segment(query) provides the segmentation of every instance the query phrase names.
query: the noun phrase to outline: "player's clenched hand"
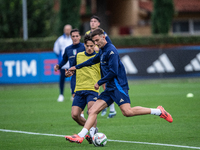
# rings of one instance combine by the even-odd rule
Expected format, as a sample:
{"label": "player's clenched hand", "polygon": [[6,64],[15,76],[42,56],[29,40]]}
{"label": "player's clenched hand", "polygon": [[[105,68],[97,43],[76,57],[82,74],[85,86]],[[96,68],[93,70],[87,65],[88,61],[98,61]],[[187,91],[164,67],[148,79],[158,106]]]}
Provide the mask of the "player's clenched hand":
{"label": "player's clenched hand", "polygon": [[54,70],[57,71],[59,70],[59,65],[57,63],[54,67]]}
{"label": "player's clenched hand", "polygon": [[71,71],[75,71],[77,69],[75,68],[77,67],[73,66],[67,70]]}
{"label": "player's clenched hand", "polygon": [[99,86],[97,82],[94,86],[95,90],[98,90],[99,88]]}
{"label": "player's clenched hand", "polygon": [[74,71],[69,71],[65,69],[65,76],[68,77],[72,76],[74,73]]}

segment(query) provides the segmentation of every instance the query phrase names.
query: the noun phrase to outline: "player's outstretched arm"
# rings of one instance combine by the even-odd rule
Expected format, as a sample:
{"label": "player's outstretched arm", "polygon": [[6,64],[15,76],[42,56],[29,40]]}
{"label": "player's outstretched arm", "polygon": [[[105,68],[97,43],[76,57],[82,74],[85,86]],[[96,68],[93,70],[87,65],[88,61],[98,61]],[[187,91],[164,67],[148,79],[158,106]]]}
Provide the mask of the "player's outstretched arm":
{"label": "player's outstretched arm", "polygon": [[73,66],[67,70],[71,71],[75,71],[77,69],[75,68],[77,67]]}
{"label": "player's outstretched arm", "polygon": [[77,70],[78,69],[81,69],[83,67],[90,66],[96,64],[100,62],[100,57],[99,53],[97,54],[95,54],[97,55],[93,57],[82,63],[75,66]]}

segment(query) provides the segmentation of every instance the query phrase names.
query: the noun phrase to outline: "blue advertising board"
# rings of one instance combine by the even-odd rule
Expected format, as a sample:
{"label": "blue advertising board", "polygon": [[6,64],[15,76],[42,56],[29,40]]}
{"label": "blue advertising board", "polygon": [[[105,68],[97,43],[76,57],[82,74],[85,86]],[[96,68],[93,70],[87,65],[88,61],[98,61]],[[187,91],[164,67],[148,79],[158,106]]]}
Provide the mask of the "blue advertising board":
{"label": "blue advertising board", "polygon": [[[54,82],[58,82],[59,80],[59,76],[60,72],[59,71],[55,72],[53,66],[58,63],[58,61],[54,53],[52,52],[42,52],[40,53],[22,53],[4,54],[0,54],[0,84],[11,83],[33,83]],[[70,80],[70,78],[66,78],[66,82]]]}
{"label": "blue advertising board", "polygon": [[[126,70],[127,77],[130,79],[152,78],[175,77],[200,77],[200,46],[180,46],[168,48],[130,48],[118,49],[119,55],[122,62]],[[54,65],[58,63],[58,60],[53,52],[41,52],[39,53],[22,53],[4,54],[0,54],[0,84],[14,83],[37,83],[58,82],[60,72],[54,72]],[[66,78],[66,82],[70,80],[70,78]]]}

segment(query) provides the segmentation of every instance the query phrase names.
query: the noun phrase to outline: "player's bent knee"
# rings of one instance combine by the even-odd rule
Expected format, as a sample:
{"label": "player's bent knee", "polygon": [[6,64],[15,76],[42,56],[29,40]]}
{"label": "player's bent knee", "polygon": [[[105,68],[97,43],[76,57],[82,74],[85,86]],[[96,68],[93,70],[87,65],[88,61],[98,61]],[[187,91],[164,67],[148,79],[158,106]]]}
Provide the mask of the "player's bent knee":
{"label": "player's bent knee", "polygon": [[88,111],[88,115],[97,114],[97,111],[94,109],[89,109]]}
{"label": "player's bent knee", "polygon": [[90,115],[94,113],[94,110],[90,109],[88,111],[88,115]]}
{"label": "player's bent knee", "polygon": [[88,110],[88,115],[92,114],[91,113],[91,109]]}
{"label": "player's bent knee", "polygon": [[72,113],[71,115],[74,120],[78,120],[78,119],[80,115],[81,114],[73,113],[75,114]]}
{"label": "player's bent knee", "polygon": [[130,117],[128,113],[124,112],[123,115],[126,117]]}
{"label": "player's bent knee", "polygon": [[130,117],[135,115],[134,114],[127,110],[123,111],[122,110],[122,114],[126,117]]}

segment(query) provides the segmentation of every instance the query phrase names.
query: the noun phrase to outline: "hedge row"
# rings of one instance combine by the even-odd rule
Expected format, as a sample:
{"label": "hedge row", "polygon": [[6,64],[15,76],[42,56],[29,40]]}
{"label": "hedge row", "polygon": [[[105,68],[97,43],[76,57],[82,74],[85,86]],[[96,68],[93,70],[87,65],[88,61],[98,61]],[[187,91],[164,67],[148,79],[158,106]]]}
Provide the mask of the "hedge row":
{"label": "hedge row", "polygon": [[[173,45],[193,45],[200,44],[200,36],[172,36],[156,35],[158,36],[140,37],[127,36],[119,37],[110,37],[113,44],[117,47],[133,47],[150,46],[154,46]],[[58,37],[50,37],[46,38],[36,38],[28,39],[27,41],[23,41],[23,39],[0,39],[0,53],[19,52],[28,52],[47,51],[51,51],[53,48],[54,43],[57,38]]]}
{"label": "hedge row", "polygon": [[150,46],[157,46],[174,45],[187,45],[192,44],[190,45],[200,44],[200,36],[173,36],[159,35],[155,35],[157,36],[141,37],[133,37],[129,36],[117,38],[118,37],[115,37],[111,39],[113,43],[116,47],[133,47]]}
{"label": "hedge row", "polygon": [[18,52],[27,52],[44,51],[48,51],[54,48],[53,47],[56,37],[51,37],[49,38],[31,38],[26,41],[25,41],[22,39],[0,39],[0,53]]}

